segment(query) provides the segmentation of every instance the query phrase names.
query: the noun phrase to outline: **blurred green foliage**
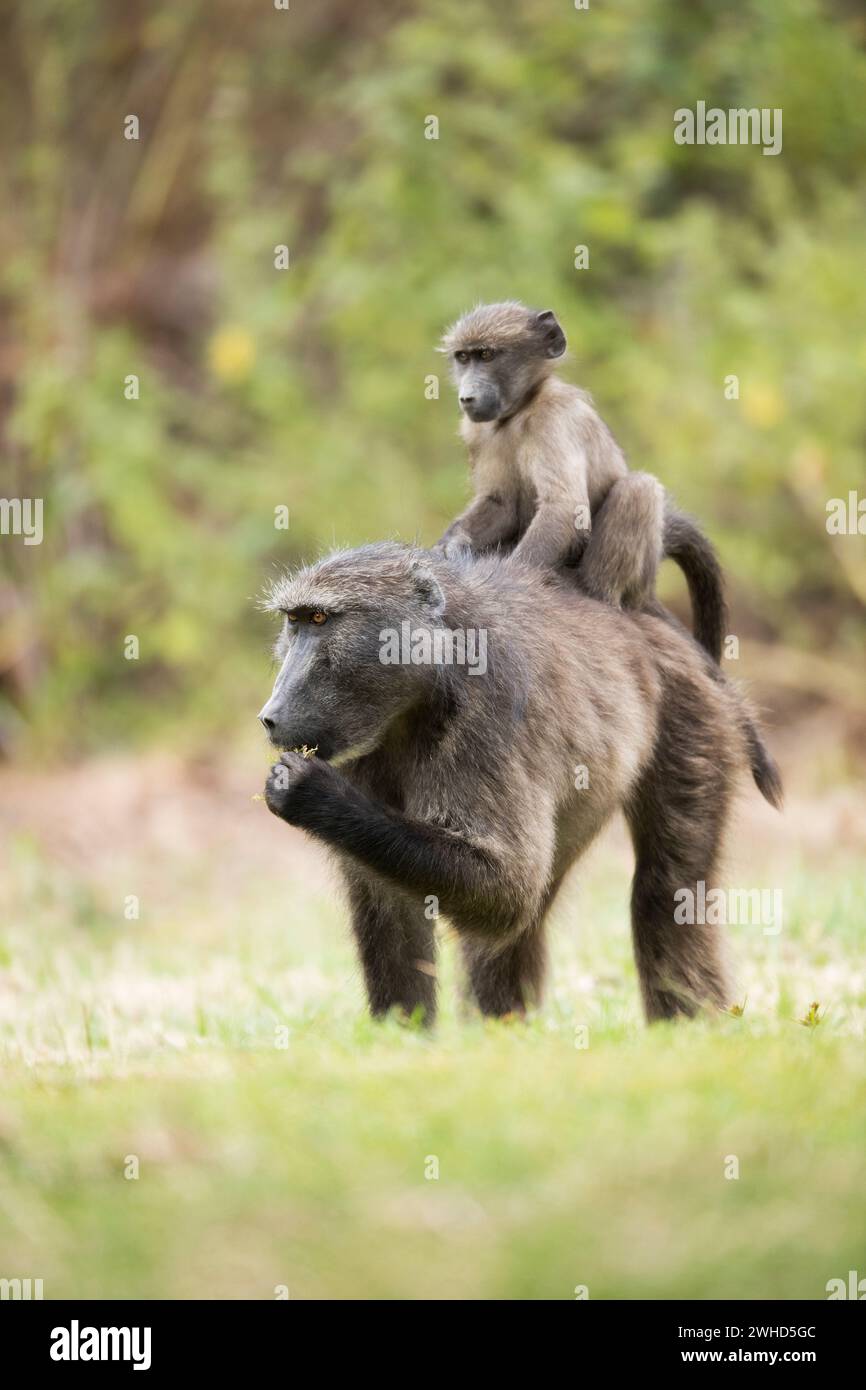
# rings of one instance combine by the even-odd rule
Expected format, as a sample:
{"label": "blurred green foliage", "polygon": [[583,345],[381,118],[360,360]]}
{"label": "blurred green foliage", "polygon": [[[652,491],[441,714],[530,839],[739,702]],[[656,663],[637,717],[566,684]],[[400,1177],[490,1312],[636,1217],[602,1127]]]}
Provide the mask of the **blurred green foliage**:
{"label": "blurred green foliage", "polygon": [[[23,0],[9,12],[0,103],[4,148],[0,201],[0,409],[4,495],[45,498],[45,542],[37,548],[0,540],[0,673],[6,742],[26,741],[15,708],[28,717],[32,738],[69,749],[175,730],[209,736],[253,713],[266,685],[267,625],[250,601],[273,568],[332,545],[391,535],[433,542],[468,490],[454,407],[434,346],[442,326],[475,300],[515,296],[559,311],[571,339],[570,377],[588,387],[636,466],[653,469],[716,539],[731,577],[736,620],[779,652],[816,651],[836,693],[863,641],[866,565],[863,539],[826,535],[825,501],[864,484],[866,246],[866,15],[843,0],[749,0],[726,12],[709,0],[627,0],[582,11],[541,0],[510,7],[483,0],[402,0],[366,8],[338,0],[294,0],[288,12],[240,0],[185,5]],[[702,99],[710,105],[783,108],[784,152],[772,159],[753,146],[676,146],[672,112]],[[127,633],[140,637],[140,661],[122,657]],[[290,269],[274,269],[274,246],[290,247]],[[124,118],[139,116],[140,140],[124,140]],[[424,397],[429,373],[443,377],[439,400]],[[576,245],[590,246],[590,269],[574,269]],[[274,508],[289,506],[290,530],[274,529]],[[140,377],[140,400],[125,399],[124,379]],[[739,377],[740,399],[725,399],[725,377]],[[439,118],[439,140],[424,139],[427,116]]]}

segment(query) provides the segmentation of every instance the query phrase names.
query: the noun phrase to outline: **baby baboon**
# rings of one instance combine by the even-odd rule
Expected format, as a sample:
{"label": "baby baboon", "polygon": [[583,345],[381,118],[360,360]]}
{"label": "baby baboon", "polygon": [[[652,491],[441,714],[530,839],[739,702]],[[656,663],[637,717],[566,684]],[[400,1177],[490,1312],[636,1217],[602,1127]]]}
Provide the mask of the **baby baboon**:
{"label": "baby baboon", "polygon": [[[665,554],[675,559],[686,576],[694,613],[695,637],[718,663],[726,624],[721,570],[712,547],[692,520],[676,509],[652,475],[630,472],[623,454],[585,391],[559,380],[554,368],[566,349],[566,336],[551,310],[536,312],[515,301],[476,307],[445,333],[441,350],[449,355],[462,413],[461,433],[468,447],[476,494],[468,509],[447,530],[440,542],[449,551],[464,545],[477,551],[513,545],[519,557],[545,567],[581,561],[577,581],[589,595],[626,607],[640,607],[652,601],[657,567]],[[596,527],[604,533],[595,541]]]}
{"label": "baby baboon", "polygon": [[[336,851],[345,876],[371,1010],[377,1016],[396,1006],[432,1021],[435,1008],[435,946],[428,908],[433,898],[458,932],[476,1002],[487,1015],[520,1011],[539,994],[543,976],[545,918],[567,871],[618,808],[625,810],[637,854],[632,904],[634,949],[648,1020],[693,1013],[703,1005],[726,1006],[731,997],[718,927],[674,924],[676,890],[713,887],[734,784],[748,763],[767,798],[773,800],[775,768],[764,748],[749,745],[741,698],[688,636],[651,613],[621,611],[582,595],[567,577],[527,566],[508,555],[443,554],[383,543],[333,555],[275,583],[266,604],[285,615],[276,650],[282,666],[260,718],[276,748],[316,748],[316,758],[286,751],[267,779],[266,798],[271,812],[311,833]],[[486,674],[465,664],[430,661],[435,634],[486,632]]]}

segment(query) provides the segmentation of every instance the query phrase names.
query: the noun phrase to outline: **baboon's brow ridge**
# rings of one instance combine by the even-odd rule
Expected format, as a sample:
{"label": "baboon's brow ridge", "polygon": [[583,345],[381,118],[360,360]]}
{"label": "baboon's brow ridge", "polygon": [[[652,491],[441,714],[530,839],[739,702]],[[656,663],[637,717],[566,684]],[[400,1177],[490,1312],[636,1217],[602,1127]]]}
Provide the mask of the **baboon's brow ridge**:
{"label": "baboon's brow ridge", "polygon": [[354,551],[334,551],[309,565],[277,577],[263,594],[262,607],[269,610],[284,610],[299,607],[321,608],[325,610],[350,606],[363,607],[366,602],[377,606],[386,590],[403,591],[411,584],[414,560],[424,552],[393,542],[383,542],[362,547]]}
{"label": "baboon's brow ridge", "polygon": [[462,316],[444,332],[442,339],[442,348],[447,351],[482,344],[489,341],[502,345],[519,341],[526,336],[531,310],[519,301],[506,301],[496,304],[479,304]]}

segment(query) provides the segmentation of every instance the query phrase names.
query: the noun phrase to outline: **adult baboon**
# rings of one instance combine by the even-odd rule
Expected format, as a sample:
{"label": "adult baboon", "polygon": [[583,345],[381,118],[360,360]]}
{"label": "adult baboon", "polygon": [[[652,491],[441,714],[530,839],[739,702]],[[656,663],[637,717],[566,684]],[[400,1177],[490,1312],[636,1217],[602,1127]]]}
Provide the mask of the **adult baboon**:
{"label": "adult baboon", "polygon": [[637,608],[652,602],[657,569],[664,555],[675,559],[686,576],[694,614],[695,637],[719,663],[726,622],[722,575],[714,550],[695,522],[676,508],[652,474],[630,472],[623,453],[586,392],[559,379],[554,372],[567,347],[565,335],[552,310],[535,311],[516,301],[476,306],[445,333],[441,350],[448,355],[462,413],[461,433],[469,452],[475,496],[439,541],[449,551],[464,545],[477,551],[511,546],[529,563],[551,567],[579,561],[578,581],[585,593],[618,605]]}
{"label": "adult baboon", "polygon": [[[273,694],[259,715],[275,747],[316,749],[316,758],[286,751],[267,779],[266,800],[273,813],[313,834],[336,851],[348,885],[352,921],[374,1015],[396,1006],[432,1020],[435,1008],[433,924],[425,913],[425,900],[434,895],[459,935],[475,997],[485,1014],[520,1011],[539,994],[543,975],[545,918],[566,872],[620,806],[627,816],[637,856],[632,902],[634,948],[648,1020],[727,1005],[730,995],[718,927],[674,925],[675,891],[713,883],[735,781],[749,763],[768,800],[775,796],[768,754],[746,741],[743,701],[691,639],[649,612],[621,611],[582,595],[564,579],[507,556],[446,555],[385,543],[334,554],[275,583],[266,604],[285,615],[276,650],[282,663]],[[460,664],[430,664],[433,635],[446,631],[486,633],[486,672]],[[398,632],[403,660],[384,664]]]}

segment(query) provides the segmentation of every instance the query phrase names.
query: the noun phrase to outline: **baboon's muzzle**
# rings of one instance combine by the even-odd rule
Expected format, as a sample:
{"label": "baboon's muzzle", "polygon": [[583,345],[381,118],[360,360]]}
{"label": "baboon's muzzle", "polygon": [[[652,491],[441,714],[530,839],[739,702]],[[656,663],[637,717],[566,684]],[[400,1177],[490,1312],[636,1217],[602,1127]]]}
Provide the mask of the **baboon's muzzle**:
{"label": "baboon's muzzle", "polygon": [[272,703],[270,700],[258,716],[273,746],[279,750],[304,749],[313,750],[320,759],[327,760],[332,756],[335,748],[335,740],[329,732],[318,727],[313,720],[276,718],[268,712]]}
{"label": "baboon's muzzle", "polygon": [[317,750],[318,757],[326,759],[333,753],[336,742],[313,695],[309,661],[299,652],[288,657],[277,676],[271,697],[257,715],[273,746],[282,750],[306,747]]}

